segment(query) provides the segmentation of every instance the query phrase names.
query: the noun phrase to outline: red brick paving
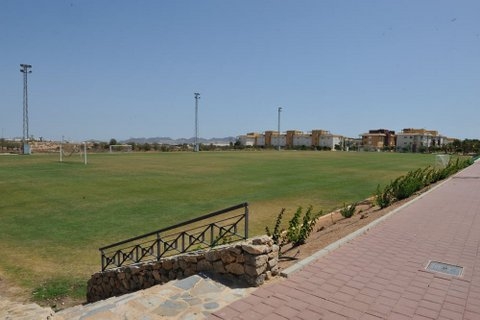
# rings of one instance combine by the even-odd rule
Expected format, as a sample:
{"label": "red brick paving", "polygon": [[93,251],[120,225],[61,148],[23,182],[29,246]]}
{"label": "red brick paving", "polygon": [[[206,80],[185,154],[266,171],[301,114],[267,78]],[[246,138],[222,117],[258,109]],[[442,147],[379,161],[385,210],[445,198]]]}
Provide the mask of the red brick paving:
{"label": "red brick paving", "polygon": [[[288,279],[264,286],[253,292],[251,296],[236,302],[211,315],[209,319],[297,319],[301,320],[320,319],[402,320],[409,319],[427,320],[432,319],[457,319],[480,320],[480,162],[477,162],[441,185],[413,201],[367,232],[290,275]],[[430,260],[463,266],[463,274],[459,277],[432,272],[425,269]]]}

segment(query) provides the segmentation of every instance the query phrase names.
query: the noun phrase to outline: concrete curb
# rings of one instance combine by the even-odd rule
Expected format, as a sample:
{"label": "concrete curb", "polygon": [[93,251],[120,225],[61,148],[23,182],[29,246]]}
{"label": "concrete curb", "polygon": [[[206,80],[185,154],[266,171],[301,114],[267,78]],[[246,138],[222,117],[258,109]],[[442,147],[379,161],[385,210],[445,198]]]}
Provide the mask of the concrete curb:
{"label": "concrete curb", "polygon": [[298,262],[284,270],[280,274],[281,276],[287,278],[293,273],[295,273],[314,261],[347,243],[361,235],[365,233],[372,228],[381,223],[395,214],[402,209],[408,206],[418,200],[422,198],[429,193],[438,188],[450,180],[459,173],[460,173],[464,170],[462,170],[425,192],[383,216],[363,227],[350,234],[345,237],[338,240],[324,248],[318,251],[309,257],[302,260]]}

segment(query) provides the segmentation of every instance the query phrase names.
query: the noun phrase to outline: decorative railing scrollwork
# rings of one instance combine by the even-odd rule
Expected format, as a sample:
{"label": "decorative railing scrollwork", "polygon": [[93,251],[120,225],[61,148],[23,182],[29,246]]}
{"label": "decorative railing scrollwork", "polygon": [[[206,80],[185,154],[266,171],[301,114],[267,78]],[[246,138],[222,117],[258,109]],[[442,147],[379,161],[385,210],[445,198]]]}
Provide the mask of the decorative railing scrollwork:
{"label": "decorative railing scrollwork", "polygon": [[101,259],[102,271],[119,267],[126,265],[138,264],[150,261],[158,261],[162,258],[190,251],[198,250],[247,239],[248,237],[248,203],[244,203],[221,210],[165,228],[99,248],[101,255]]}

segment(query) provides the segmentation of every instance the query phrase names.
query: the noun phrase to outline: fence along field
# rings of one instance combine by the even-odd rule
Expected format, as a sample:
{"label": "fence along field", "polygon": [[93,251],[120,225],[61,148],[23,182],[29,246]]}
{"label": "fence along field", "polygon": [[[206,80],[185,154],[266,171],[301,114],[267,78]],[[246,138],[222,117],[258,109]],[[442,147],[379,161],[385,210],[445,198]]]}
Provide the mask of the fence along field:
{"label": "fence along field", "polygon": [[288,216],[299,207],[313,205],[314,209],[327,211],[372,195],[379,183],[384,184],[410,170],[435,164],[434,155],[385,153],[264,151],[258,152],[153,153],[89,154],[88,166],[77,158],[60,163],[57,155],[6,156],[0,157],[0,185],[2,197],[0,203],[0,274],[33,292],[35,297],[42,299],[61,294],[83,297],[85,284],[90,275],[100,269],[98,248],[104,245],[175,224],[217,210],[247,201],[250,205],[250,235],[262,234],[266,225],[271,225],[281,209],[286,207]]}

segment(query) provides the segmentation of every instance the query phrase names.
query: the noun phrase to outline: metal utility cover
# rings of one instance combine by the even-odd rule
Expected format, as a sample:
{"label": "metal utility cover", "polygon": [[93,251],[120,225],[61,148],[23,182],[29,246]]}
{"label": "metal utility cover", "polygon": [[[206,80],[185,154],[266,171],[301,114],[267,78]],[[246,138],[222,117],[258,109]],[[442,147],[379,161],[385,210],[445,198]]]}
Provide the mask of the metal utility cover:
{"label": "metal utility cover", "polygon": [[435,261],[430,261],[426,268],[426,269],[430,271],[442,273],[455,276],[461,276],[463,272],[463,267],[449,264],[441,262]]}

